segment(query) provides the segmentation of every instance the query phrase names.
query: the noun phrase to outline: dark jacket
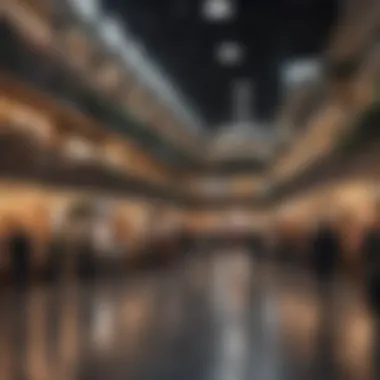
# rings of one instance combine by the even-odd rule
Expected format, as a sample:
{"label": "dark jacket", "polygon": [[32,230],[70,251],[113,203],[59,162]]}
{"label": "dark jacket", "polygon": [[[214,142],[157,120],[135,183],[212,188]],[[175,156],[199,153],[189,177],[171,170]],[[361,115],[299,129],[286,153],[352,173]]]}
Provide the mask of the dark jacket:
{"label": "dark jacket", "polygon": [[370,274],[376,275],[380,277],[380,229],[371,229],[367,234],[364,241],[364,251],[365,263],[367,274],[372,275]]}
{"label": "dark jacket", "polygon": [[314,267],[317,274],[320,280],[328,280],[332,278],[335,273],[339,256],[339,251],[340,249],[338,240],[336,235],[330,228],[324,227],[317,232],[314,240],[312,250],[313,248]]}
{"label": "dark jacket", "polygon": [[19,284],[27,282],[29,276],[30,266],[31,243],[27,235],[21,231],[17,231],[10,237],[9,244],[9,249],[11,254],[13,270],[12,269],[13,280]]}
{"label": "dark jacket", "polygon": [[380,314],[380,229],[376,229],[374,228],[368,232],[365,238],[364,243],[364,247],[363,251],[365,260],[365,267],[367,287],[367,291],[368,299],[373,310]]}

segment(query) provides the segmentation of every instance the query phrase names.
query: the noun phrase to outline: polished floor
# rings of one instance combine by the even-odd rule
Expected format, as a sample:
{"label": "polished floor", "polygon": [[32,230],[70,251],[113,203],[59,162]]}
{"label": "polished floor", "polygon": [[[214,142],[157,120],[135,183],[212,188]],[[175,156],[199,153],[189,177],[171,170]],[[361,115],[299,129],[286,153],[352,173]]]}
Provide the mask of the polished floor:
{"label": "polished floor", "polygon": [[212,252],[208,255],[195,255],[172,267],[161,270],[129,275],[124,280],[85,282],[61,281],[53,285],[37,285],[24,289],[3,289],[0,295],[0,379],[5,380],[178,380],[238,380],[367,379],[380,379],[380,357],[377,343],[380,335],[357,286],[337,281],[329,290],[318,287],[306,273],[258,262],[242,249],[228,252]]}

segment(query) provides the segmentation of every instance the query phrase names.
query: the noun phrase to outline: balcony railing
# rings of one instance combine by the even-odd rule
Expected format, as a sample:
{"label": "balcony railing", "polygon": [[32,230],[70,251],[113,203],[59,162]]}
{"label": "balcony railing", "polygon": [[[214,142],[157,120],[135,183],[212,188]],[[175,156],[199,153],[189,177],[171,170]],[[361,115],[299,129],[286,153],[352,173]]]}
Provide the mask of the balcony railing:
{"label": "balcony railing", "polygon": [[85,83],[81,77],[63,63],[59,58],[28,46],[9,25],[3,25],[2,27],[5,37],[1,41],[2,58],[1,67],[13,75],[38,88],[58,99],[73,106],[83,113],[102,123],[105,127],[126,135],[147,150],[161,162],[171,166],[175,165],[180,168],[191,167],[198,164],[182,150],[177,148],[158,133],[153,132],[147,127],[130,118],[105,96],[98,94]]}

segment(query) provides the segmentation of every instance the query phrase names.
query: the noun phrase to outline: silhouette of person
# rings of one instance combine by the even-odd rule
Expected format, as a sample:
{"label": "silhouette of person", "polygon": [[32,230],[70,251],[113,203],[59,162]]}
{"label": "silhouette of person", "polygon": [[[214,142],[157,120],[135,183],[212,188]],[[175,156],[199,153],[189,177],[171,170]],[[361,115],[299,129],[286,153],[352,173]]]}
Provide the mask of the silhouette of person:
{"label": "silhouette of person", "polygon": [[278,251],[279,259],[281,263],[287,265],[291,263],[294,253],[294,242],[292,238],[292,237],[287,234],[283,234],[280,238],[279,242]]}
{"label": "silhouette of person", "polygon": [[368,299],[372,311],[378,316],[380,316],[380,218],[378,217],[375,224],[368,231],[364,239],[364,245],[365,275],[366,287]]}
{"label": "silhouette of person", "polygon": [[321,223],[317,228],[313,243],[312,244],[312,257],[316,278],[320,285],[329,285],[335,276],[339,257],[340,245],[336,233],[332,227],[332,226],[327,223]]}
{"label": "silhouette of person", "polygon": [[373,314],[374,330],[373,334],[372,361],[373,378],[380,378],[380,298],[380,204],[378,204],[376,208],[376,218],[372,226],[367,231],[364,237],[363,244],[364,268],[365,275],[364,277],[367,301]]}
{"label": "silhouette of person", "polygon": [[12,268],[12,279],[14,284],[19,285],[26,285],[29,279],[30,273],[30,261],[31,245],[30,240],[28,236],[25,231],[21,228],[14,228],[10,235],[9,242],[9,251],[11,256]]}
{"label": "silhouette of person", "polygon": [[95,276],[96,272],[95,254],[93,245],[89,238],[85,238],[76,245],[75,250],[78,260],[78,270],[80,278],[91,279]]}
{"label": "silhouette of person", "polygon": [[49,245],[49,251],[48,249],[49,254],[46,266],[44,275],[46,280],[50,281],[57,280],[62,271],[64,267],[64,251],[65,245],[62,236],[55,234],[52,238]]}

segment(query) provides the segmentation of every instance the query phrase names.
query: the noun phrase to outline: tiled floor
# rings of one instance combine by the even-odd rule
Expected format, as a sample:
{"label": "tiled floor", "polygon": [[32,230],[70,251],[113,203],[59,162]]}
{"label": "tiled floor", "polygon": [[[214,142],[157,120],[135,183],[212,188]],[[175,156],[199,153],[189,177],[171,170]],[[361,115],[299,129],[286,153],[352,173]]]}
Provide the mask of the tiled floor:
{"label": "tiled floor", "polygon": [[129,275],[125,280],[79,283],[60,283],[53,286],[35,286],[25,290],[3,289],[0,295],[0,379],[5,380],[125,380],[172,380],[232,380],[335,379],[354,380],[379,379],[380,375],[376,371],[377,333],[359,291],[337,282],[331,292],[320,295],[310,276],[256,262],[242,250],[231,252],[214,252],[211,256],[195,257],[173,268],[142,274]]}

